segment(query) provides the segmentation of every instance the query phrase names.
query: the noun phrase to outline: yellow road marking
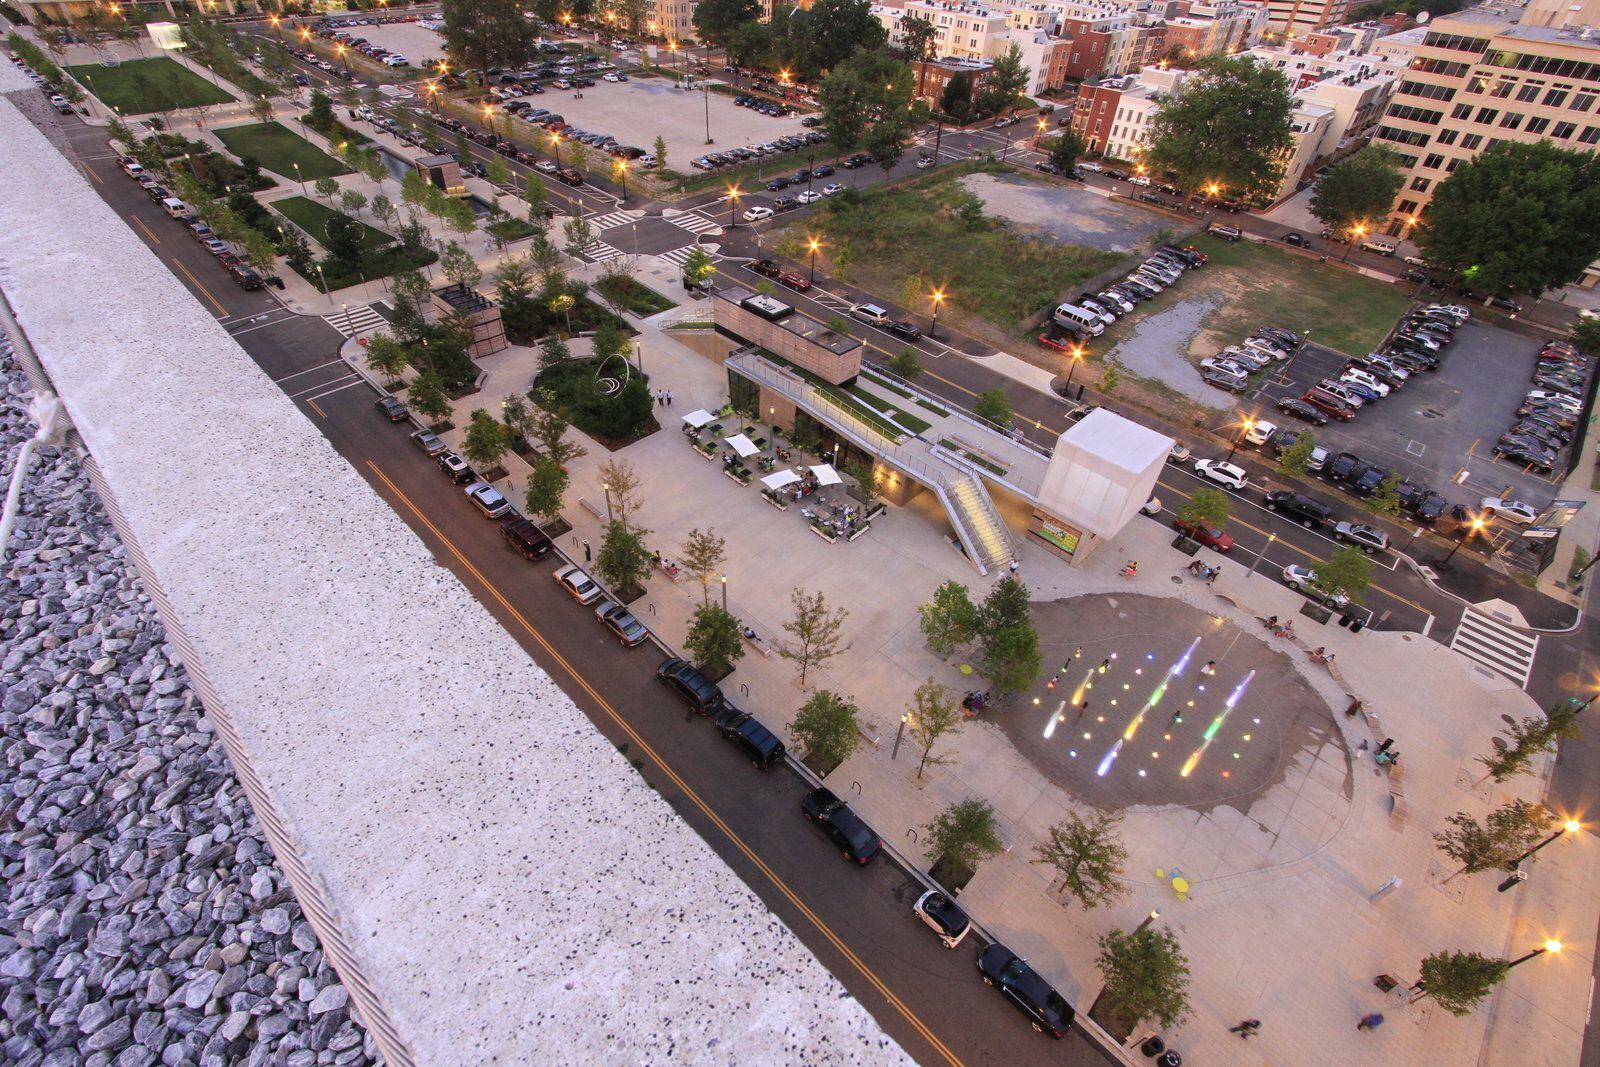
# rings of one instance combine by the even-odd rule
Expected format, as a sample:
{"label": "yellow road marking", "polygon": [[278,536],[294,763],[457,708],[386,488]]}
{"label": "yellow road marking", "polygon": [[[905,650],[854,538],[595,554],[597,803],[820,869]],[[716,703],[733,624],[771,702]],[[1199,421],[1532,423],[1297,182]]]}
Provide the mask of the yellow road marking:
{"label": "yellow road marking", "polygon": [[713,810],[632,727],[576,670],[511,603],[383,472],[373,461],[365,462],[372,472],[405,506],[422,526],[439,539],[461,566],[479,582],[485,590],[595,702],[628,738],[663,770],[680,790],[772,883],[930,1044],[953,1067],[960,1067],[961,1061],[888,987]]}
{"label": "yellow road marking", "polygon": [[219,316],[227,317],[228,313],[225,307],[216,299],[202,282],[183,264],[176,260],[172,260],[171,266],[182,273],[216,309]]}
{"label": "yellow road marking", "polygon": [[104,184],[104,180],[91,168],[87,166],[80,167],[86,175],[96,184]]}
{"label": "yellow road marking", "polygon": [[307,403],[320,417],[327,417],[326,413],[316,404],[315,400],[309,399],[308,398]]}
{"label": "yellow road marking", "polygon": [[130,216],[132,220],[149,238],[153,242],[158,245],[162,243],[160,239],[139,216]]}

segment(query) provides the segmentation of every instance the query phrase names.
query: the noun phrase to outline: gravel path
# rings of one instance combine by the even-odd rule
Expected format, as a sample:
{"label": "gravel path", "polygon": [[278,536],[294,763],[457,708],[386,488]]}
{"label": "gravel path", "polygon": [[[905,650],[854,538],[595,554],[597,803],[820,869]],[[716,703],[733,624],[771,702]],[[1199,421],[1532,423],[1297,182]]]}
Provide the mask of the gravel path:
{"label": "gravel path", "polygon": [[960,184],[982,200],[986,214],[1006,219],[1035,238],[1126,253],[1147,246],[1155,235],[1174,226],[1174,220],[1129,201],[1108,198],[1082,188],[1062,183],[1038,180],[1019,174],[1001,175],[982,173],[963,176]]}
{"label": "gravel path", "polygon": [[1107,354],[1135,375],[1158,380],[1195,401],[1213,408],[1226,409],[1234,404],[1230,394],[1207,384],[1186,355],[1191,341],[1200,330],[1202,319],[1221,303],[1220,295],[1210,294],[1189,298],[1138,322],[1132,333]]}
{"label": "gravel path", "polygon": [[[81,467],[68,453],[37,455],[22,497],[23,508],[0,579],[0,902],[0,1061],[12,1065],[290,1065],[379,1063],[372,1045],[349,1015],[345,989],[325,962],[188,683]],[[0,452],[7,481],[18,444],[35,429],[25,412],[29,387],[0,339]]]}

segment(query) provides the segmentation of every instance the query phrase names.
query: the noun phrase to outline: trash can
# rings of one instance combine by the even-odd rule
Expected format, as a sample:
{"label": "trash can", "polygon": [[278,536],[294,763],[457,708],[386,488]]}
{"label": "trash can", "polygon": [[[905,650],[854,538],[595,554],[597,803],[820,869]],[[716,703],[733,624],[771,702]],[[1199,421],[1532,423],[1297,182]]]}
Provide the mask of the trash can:
{"label": "trash can", "polygon": [[1140,1045],[1140,1050],[1147,1058],[1153,1058],[1162,1054],[1167,1049],[1163,1040],[1159,1035],[1152,1035]]}

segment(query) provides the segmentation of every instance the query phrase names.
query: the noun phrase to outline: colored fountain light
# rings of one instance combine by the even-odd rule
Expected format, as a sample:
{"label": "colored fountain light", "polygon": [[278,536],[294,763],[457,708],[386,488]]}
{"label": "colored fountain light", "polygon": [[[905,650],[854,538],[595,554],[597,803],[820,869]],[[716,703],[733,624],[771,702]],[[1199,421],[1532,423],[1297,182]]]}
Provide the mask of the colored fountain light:
{"label": "colored fountain light", "polygon": [[1229,715],[1236,706],[1248,687],[1256,672],[1252,669],[1238,684],[1228,697],[1221,711],[1208,726],[1204,733],[1201,745],[1189,756],[1180,772],[1180,776],[1187,778],[1198,764]]}
{"label": "colored fountain light", "polygon": [[1155,688],[1140,710],[1129,723],[1123,734],[1101,760],[1096,771],[1097,776],[1104,777],[1108,774],[1124,744],[1132,740],[1149,711],[1158,704],[1171,680],[1180,675],[1189,662],[1201,637],[1196,636],[1180,658],[1168,670],[1162,680]]}

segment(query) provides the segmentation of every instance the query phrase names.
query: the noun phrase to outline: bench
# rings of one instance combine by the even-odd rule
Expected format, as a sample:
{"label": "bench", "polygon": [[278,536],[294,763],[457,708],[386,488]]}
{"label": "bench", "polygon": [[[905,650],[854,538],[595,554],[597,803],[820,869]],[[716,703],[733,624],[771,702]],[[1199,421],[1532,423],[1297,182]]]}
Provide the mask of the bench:
{"label": "bench", "polygon": [[772,654],[772,649],[764,640],[758,637],[752,637],[746,634],[741,633],[742,638],[764,657],[770,657]]}
{"label": "bench", "polygon": [[603,521],[605,517],[604,511],[598,506],[586,498],[580,498],[579,505],[592,514],[595,518]]}
{"label": "bench", "polygon": [[876,749],[881,743],[881,732],[877,722],[866,720],[857,720],[857,731],[860,736]]}

